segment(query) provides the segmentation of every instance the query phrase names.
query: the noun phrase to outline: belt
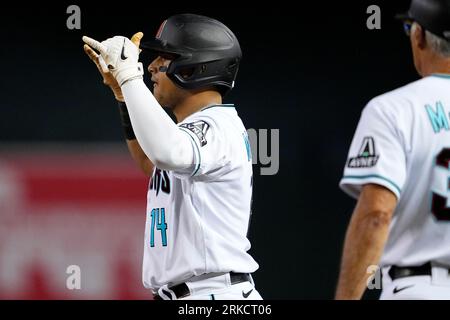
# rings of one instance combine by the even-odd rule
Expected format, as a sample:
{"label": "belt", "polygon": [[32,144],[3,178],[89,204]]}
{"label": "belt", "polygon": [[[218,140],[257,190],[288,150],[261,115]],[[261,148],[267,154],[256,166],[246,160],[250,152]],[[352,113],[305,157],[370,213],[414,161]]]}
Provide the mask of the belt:
{"label": "belt", "polygon": [[389,269],[388,273],[392,280],[395,280],[400,278],[413,276],[430,275],[431,277],[432,271],[432,267],[430,262],[427,263],[421,266],[405,267],[393,266]]}
{"label": "belt", "polygon": [[[172,291],[175,295],[177,299],[180,299],[186,297],[190,295],[190,291],[188,285],[187,287],[186,283],[182,283],[177,285],[169,287],[168,289]],[[230,272],[230,279],[231,285],[232,285],[248,281],[251,281],[251,276],[247,273],[240,273]],[[155,295],[153,300],[163,300],[159,295]],[[166,296],[171,297],[171,296],[170,292],[167,292]],[[163,288],[163,292],[165,291]]]}

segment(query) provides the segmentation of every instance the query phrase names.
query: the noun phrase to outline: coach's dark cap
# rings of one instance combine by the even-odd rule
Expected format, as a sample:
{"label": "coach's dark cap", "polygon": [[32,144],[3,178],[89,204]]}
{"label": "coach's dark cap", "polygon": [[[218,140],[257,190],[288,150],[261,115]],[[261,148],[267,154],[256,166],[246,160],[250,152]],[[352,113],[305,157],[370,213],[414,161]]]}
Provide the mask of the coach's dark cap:
{"label": "coach's dark cap", "polygon": [[445,39],[450,40],[450,0],[412,0],[409,10],[405,13],[397,15],[396,18],[402,20],[411,20],[415,21],[425,29],[434,34]]}

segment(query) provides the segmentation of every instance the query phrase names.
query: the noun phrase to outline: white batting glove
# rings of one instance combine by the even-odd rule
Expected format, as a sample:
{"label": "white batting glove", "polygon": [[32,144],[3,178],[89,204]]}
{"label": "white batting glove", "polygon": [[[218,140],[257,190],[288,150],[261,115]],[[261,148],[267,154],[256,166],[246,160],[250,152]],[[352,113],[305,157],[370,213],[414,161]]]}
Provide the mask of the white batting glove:
{"label": "white batting glove", "polygon": [[106,64],[108,69],[115,78],[121,87],[126,82],[135,79],[142,79],[143,73],[143,68],[142,63],[138,62],[140,50],[136,45],[127,38],[122,36],[117,36],[108,39],[100,43],[100,42],[86,36],[83,36],[83,41],[91,47],[98,51]]}

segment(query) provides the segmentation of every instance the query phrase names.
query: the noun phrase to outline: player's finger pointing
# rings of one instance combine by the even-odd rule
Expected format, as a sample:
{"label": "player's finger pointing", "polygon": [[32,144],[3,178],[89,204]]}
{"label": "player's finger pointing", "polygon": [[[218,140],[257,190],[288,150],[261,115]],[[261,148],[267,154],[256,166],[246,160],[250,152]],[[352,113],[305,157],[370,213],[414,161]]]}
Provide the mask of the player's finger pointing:
{"label": "player's finger pointing", "polygon": [[85,36],[83,36],[82,39],[86,44],[100,52],[103,56],[104,55],[107,53],[107,47],[101,43],[89,37]]}
{"label": "player's finger pointing", "polygon": [[83,47],[83,48],[85,52],[89,57],[92,61],[97,62],[98,60],[98,55],[92,48],[88,46],[90,45],[85,44]]}
{"label": "player's finger pointing", "polygon": [[132,36],[131,40],[139,49],[141,39],[142,39],[144,35],[142,32],[138,32],[136,33]]}

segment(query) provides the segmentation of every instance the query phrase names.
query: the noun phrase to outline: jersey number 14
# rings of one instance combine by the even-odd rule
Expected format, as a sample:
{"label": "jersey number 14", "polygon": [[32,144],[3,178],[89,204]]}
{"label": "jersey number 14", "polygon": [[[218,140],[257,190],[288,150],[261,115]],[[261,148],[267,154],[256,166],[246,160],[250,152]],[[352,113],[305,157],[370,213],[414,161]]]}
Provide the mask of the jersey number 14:
{"label": "jersey number 14", "polygon": [[161,231],[161,236],[162,246],[167,246],[167,225],[165,219],[165,209],[163,208],[156,208],[151,211],[151,220],[150,241],[150,246],[153,247],[155,246],[155,225],[157,230]]}

